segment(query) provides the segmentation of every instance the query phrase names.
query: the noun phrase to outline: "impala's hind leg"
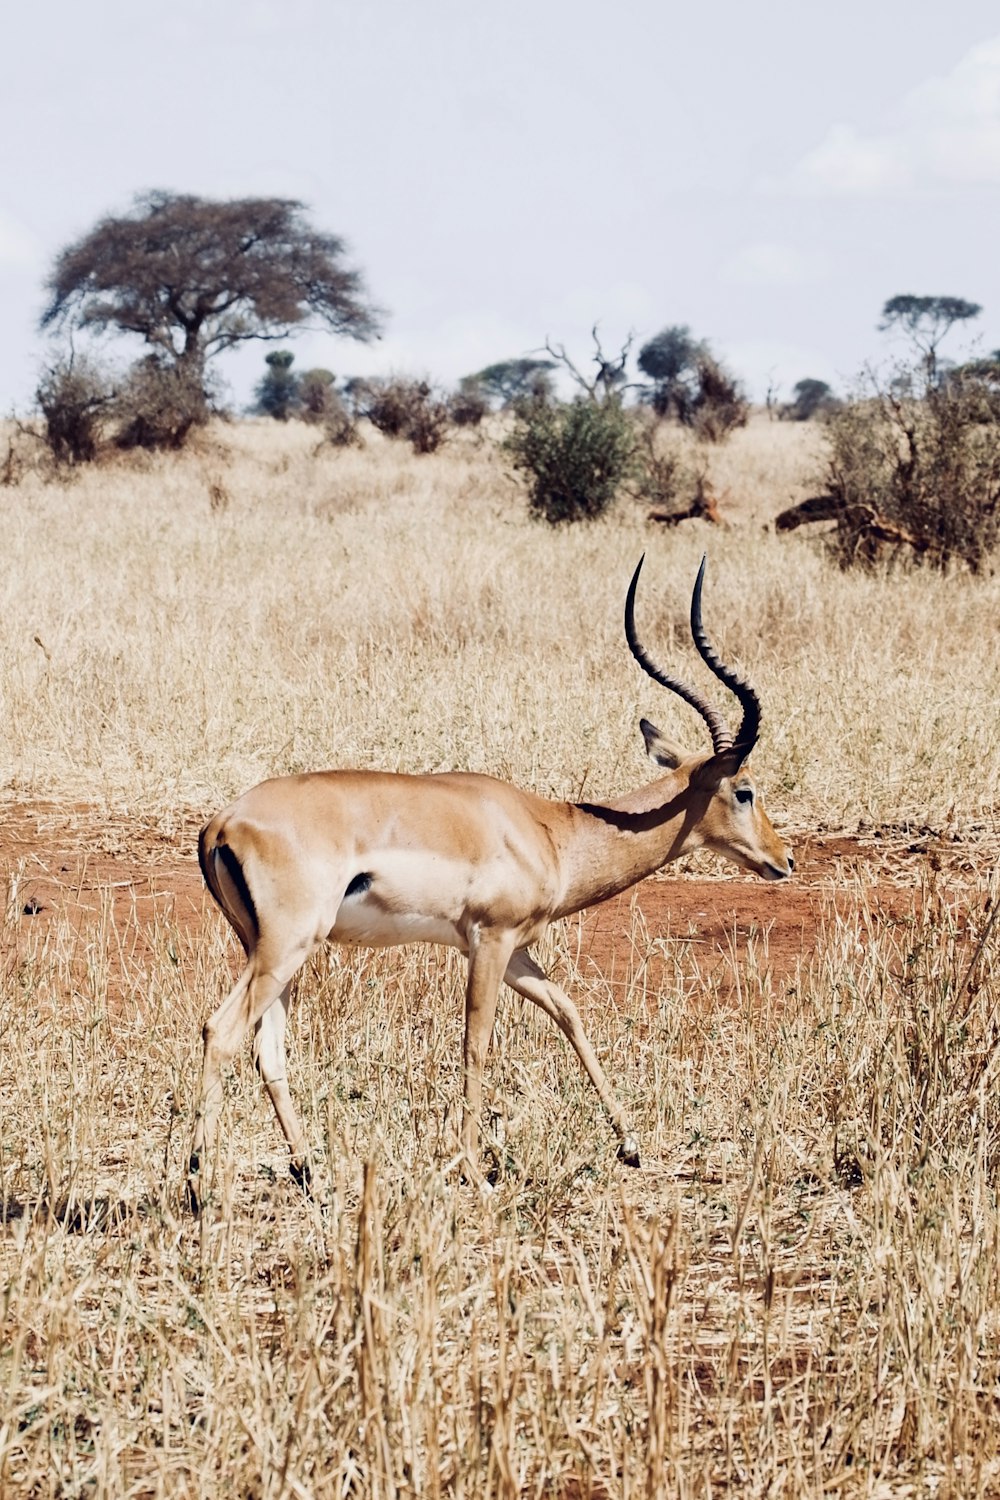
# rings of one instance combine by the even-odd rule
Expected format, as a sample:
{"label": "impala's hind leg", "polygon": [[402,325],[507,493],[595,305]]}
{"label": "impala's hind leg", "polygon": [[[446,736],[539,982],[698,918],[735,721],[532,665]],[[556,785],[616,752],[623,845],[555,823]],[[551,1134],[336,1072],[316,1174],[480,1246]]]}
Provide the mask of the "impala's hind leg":
{"label": "impala's hind leg", "polygon": [[257,1022],[254,1046],[254,1060],[259,1074],[267,1090],[291,1154],[291,1176],[308,1193],[311,1176],[306,1140],[292,1100],[287,1081],[285,1034],[289,1002],[290,986],[286,985],[279,997]]}
{"label": "impala's hind leg", "polygon": [[568,1039],[595,1088],[619,1138],[618,1157],[628,1165],[639,1167],[639,1151],[636,1137],[624,1112],[616,1100],[595,1052],[584,1030],[577,1008],[566,992],[552,982],[524,949],[515,952],[508,964],[504,977],[505,982],[518,993],[534,1003],[552,1019]]}
{"label": "impala's hind leg", "polygon": [[197,1209],[200,1199],[199,1182],[202,1156],[212,1150],[223,1097],[222,1069],[233,1060],[244,1038],[281,996],[315,944],[312,938],[289,947],[286,941],[278,951],[263,938],[252,953],[240,978],[223,1003],[205,1024],[202,1080],[195,1132],[189,1167],[188,1190],[192,1206]]}

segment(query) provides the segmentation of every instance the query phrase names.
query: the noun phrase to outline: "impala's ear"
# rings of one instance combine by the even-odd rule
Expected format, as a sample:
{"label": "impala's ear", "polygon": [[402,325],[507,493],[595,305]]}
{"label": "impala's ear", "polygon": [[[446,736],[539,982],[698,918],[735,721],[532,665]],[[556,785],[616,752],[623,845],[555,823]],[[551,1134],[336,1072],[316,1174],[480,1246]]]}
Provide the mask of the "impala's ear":
{"label": "impala's ear", "polygon": [[736,776],[747,759],[747,753],[737,747],[715,753],[699,767],[693,780],[700,788],[714,790],[722,781]]}
{"label": "impala's ear", "polygon": [[640,728],[645,742],[647,755],[654,764],[669,769],[675,769],[688,756],[680,748],[665,739],[659,730],[649,721],[644,718],[640,720]]}

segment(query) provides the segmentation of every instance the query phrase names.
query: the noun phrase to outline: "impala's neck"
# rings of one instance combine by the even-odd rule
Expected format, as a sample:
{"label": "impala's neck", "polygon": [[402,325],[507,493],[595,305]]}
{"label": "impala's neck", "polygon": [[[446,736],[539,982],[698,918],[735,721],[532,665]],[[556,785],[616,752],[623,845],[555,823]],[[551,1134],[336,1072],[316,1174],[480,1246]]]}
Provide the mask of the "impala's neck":
{"label": "impala's neck", "polygon": [[691,787],[687,766],[604,804],[588,803],[569,804],[572,815],[572,834],[561,851],[565,894],[556,915],[566,916],[625,890],[702,842],[700,829],[711,795]]}

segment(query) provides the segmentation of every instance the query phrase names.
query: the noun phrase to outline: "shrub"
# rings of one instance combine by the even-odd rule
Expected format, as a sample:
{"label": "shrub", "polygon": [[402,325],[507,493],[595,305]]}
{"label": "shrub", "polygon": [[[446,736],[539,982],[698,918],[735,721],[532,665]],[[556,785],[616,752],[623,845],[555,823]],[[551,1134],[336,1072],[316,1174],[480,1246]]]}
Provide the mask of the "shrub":
{"label": "shrub", "polygon": [[467,376],[461,380],[457,390],[450,396],[449,409],[450,420],[458,427],[478,427],[491,410],[490,398],[485,388],[476,376]]}
{"label": "shrub", "polygon": [[109,416],[116,395],[107,374],[95,361],[72,355],[56,359],[43,373],[36,390],[36,400],[45,422],[43,440],[58,464],[77,464],[91,461],[97,456],[103,421]]}
{"label": "shrub", "polygon": [[356,422],[345,402],[337,391],[331,390],[328,395],[322,415],[319,419],[322,423],[324,438],[335,447],[362,446]]}
{"label": "shrub", "polygon": [[119,424],[115,442],[122,449],[181,449],[192,428],[206,423],[210,412],[200,371],[150,355],[132,366],[115,402],[115,414]]}
{"label": "shrub", "polygon": [[257,414],[269,416],[280,421],[286,421],[297,412],[300,401],[300,378],[290,370],[294,360],[294,354],[287,350],[273,350],[266,355],[265,359],[268,369],[255,388],[255,401],[253,409]]}
{"label": "shrub", "polygon": [[636,471],[638,457],[635,424],[615,398],[600,402],[581,397],[567,404],[535,399],[517,406],[514,427],[502,445],[515,469],[525,476],[529,493],[529,505],[533,514],[553,524],[592,518],[608,509],[620,489]]}
{"label": "shrub", "polygon": [[946,380],[915,393],[913,382],[895,380],[887,390],[873,385],[832,414],[827,431],[826,495],[817,498],[837,521],[830,540],[841,564],[869,564],[900,551],[937,567],[959,558],[975,573],[984,569],[1000,542],[1000,386],[972,371],[955,371]]}
{"label": "shrub", "polygon": [[296,416],[305,422],[322,427],[324,440],[337,448],[360,443],[355,417],[336,385],[335,375],[321,366],[304,372],[298,379]]}
{"label": "shrub", "polygon": [[316,367],[303,372],[297,382],[297,414],[304,420],[312,422],[323,422],[331,405],[335,401],[343,403],[336,390],[335,377],[331,371],[322,367]]}
{"label": "shrub", "polygon": [[385,436],[409,439],[415,452],[424,454],[436,451],[445,439],[449,422],[448,404],[436,396],[428,382],[396,377],[387,380],[351,383],[359,411]]}
{"label": "shrub", "polygon": [[702,350],[698,356],[695,367],[696,387],[691,403],[688,423],[699,437],[708,442],[721,442],[735,429],[746,425],[749,417],[749,404],[738,382],[707,350]]}
{"label": "shrub", "polygon": [[650,518],[661,522],[686,519],[694,515],[708,515],[705,500],[707,481],[704,471],[697,469],[668,439],[671,431],[646,408],[640,408],[635,414],[636,459],[629,489],[636,499],[653,507]]}

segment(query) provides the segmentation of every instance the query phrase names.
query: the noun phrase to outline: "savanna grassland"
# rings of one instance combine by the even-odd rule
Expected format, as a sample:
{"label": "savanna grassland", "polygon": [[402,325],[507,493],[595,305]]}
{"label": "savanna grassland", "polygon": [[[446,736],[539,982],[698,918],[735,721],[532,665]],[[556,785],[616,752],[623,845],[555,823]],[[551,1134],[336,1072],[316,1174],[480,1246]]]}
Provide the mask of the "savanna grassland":
{"label": "savanna grassland", "polygon": [[[909,571],[841,573],[812,536],[774,534],[773,514],[813,492],[820,438],[814,426],[756,420],[713,457],[712,483],[728,526],[657,527],[629,500],[600,522],[554,530],[534,521],[490,443],[464,436],[426,458],[370,435],[363,449],[324,450],[301,424],[218,425],[182,455],[126,458],[47,483],[29,469],[1,489],[0,648],[0,866],[7,891],[0,944],[0,1494],[16,1496],[871,1496],[1000,1494],[1000,934],[991,922],[1000,888],[1000,578]],[[821,831],[861,840],[849,871],[825,873],[823,918],[790,967],[769,962],[767,933],[720,956],[709,980],[690,936],[660,934],[634,905],[631,968],[615,989],[581,964],[570,930],[553,929],[541,957],[578,997],[588,1031],[639,1131],[643,1168],[625,1171],[591,1088],[551,1023],[505,992],[489,1067],[484,1135],[501,1169],[492,1192],[464,1180],[457,1153],[464,962],[432,949],[318,956],[299,981],[290,1026],[291,1081],[317,1158],[316,1198],[299,1195],[247,1049],[230,1077],[211,1201],[196,1221],[181,1203],[204,1019],[233,981],[235,946],[205,901],[182,918],[168,871],[194,869],[193,832],[209,813],[267,774],[321,766],[485,770],[553,796],[601,798],[645,778],[639,715],[697,749],[702,725],[638,671],[622,639],[623,594],[640,552],[647,556],[637,608],[640,631],[658,660],[706,685],[685,625],[691,584],[706,549],[705,624],[760,690],[765,718],[754,765],[775,820],[797,848]],[[25,895],[40,858],[59,884],[59,846],[3,848],[3,828],[28,815],[39,829],[76,816],[91,842],[96,879],[74,864],[55,909],[37,913]],[[164,862],[163,900],[142,900],[106,866],[154,843]],[[652,882],[662,899],[718,866],[702,856]],[[907,894],[892,920],[876,920],[878,880]],[[912,852],[896,866],[875,852],[888,843]]]}

